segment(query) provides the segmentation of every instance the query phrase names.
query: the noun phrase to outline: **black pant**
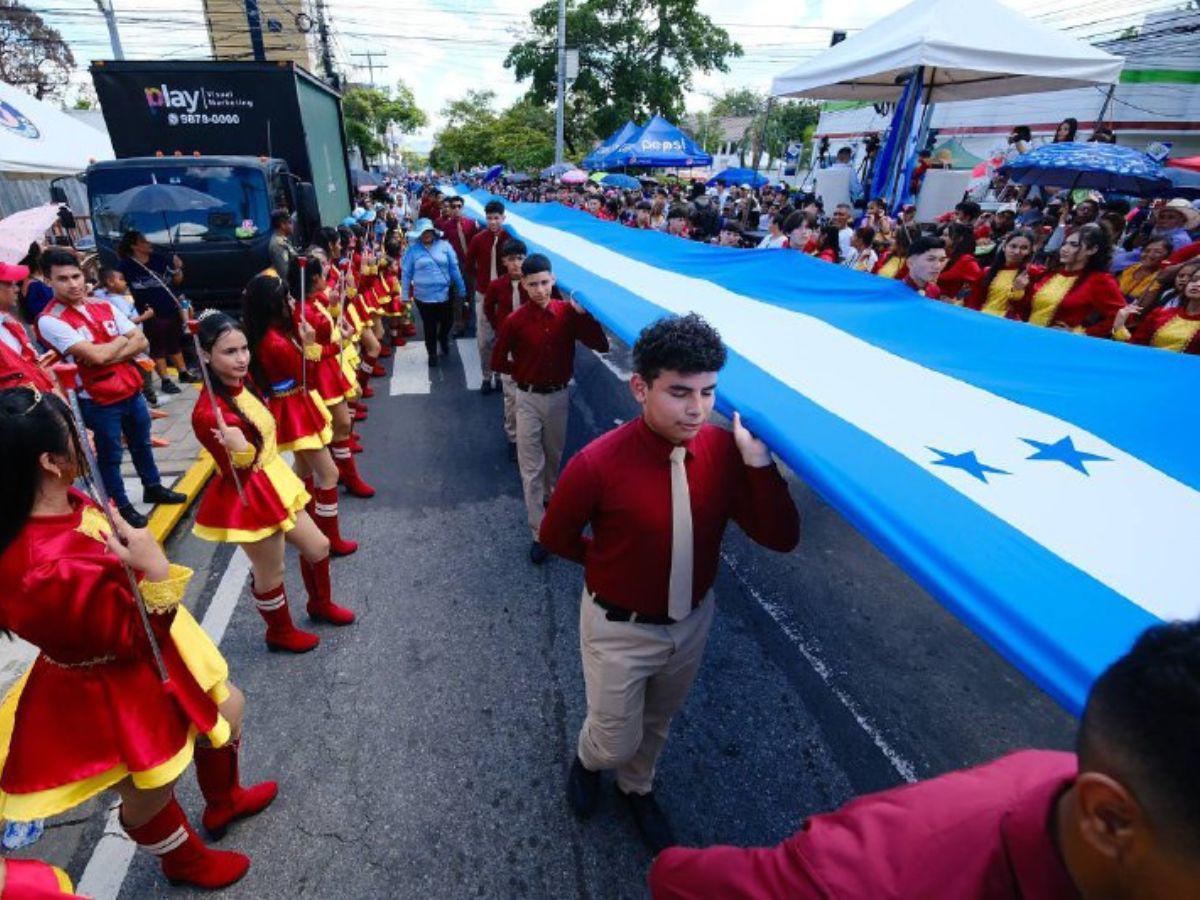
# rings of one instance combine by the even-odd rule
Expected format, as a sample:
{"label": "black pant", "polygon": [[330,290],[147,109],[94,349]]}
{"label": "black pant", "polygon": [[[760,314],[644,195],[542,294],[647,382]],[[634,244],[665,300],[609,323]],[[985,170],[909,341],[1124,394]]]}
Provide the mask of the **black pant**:
{"label": "black pant", "polygon": [[425,302],[417,299],[416,303],[421,316],[424,339],[427,351],[431,358],[435,356],[438,342],[442,345],[444,351],[448,352],[448,344],[452,323],[452,305],[450,301],[440,302]]}

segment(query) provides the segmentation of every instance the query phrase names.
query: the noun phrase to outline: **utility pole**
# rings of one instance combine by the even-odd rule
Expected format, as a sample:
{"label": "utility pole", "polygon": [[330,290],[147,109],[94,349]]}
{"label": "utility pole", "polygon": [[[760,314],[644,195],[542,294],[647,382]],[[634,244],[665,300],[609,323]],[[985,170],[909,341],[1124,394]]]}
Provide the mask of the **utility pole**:
{"label": "utility pole", "polygon": [[315,5],[317,19],[318,39],[322,67],[326,81],[334,88],[340,88],[340,80],[334,67],[331,44],[329,33],[324,0],[316,0]]}
{"label": "utility pole", "polygon": [[105,19],[110,39],[113,56],[114,60],[124,60],[125,58],[117,26],[115,14],[111,0],[95,0],[97,6]]}
{"label": "utility pole", "polygon": [[566,0],[558,0],[557,47],[557,81],[556,114],[555,164],[563,163],[564,155],[564,120],[566,61]]}
{"label": "utility pole", "polygon": [[266,61],[265,46],[263,37],[261,13],[257,0],[244,0],[250,40],[254,60],[260,62]]}
{"label": "utility pole", "polygon": [[367,63],[361,67],[368,68],[371,87],[375,89],[376,85],[374,72],[377,68],[381,70],[386,67],[382,64],[374,64],[374,57],[386,58],[386,53],[371,51],[365,51],[357,53],[351,53],[351,57],[363,57],[367,58]]}

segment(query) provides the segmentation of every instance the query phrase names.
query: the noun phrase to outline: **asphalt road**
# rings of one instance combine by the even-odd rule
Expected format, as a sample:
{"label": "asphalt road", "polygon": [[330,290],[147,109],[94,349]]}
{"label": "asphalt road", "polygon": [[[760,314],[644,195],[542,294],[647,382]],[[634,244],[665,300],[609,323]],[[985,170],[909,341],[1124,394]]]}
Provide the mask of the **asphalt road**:
{"label": "asphalt road", "polygon": [[[584,711],[577,628],[581,569],[562,560],[531,566],[517,471],[506,455],[499,397],[468,392],[457,349],[449,364],[434,370],[430,393],[388,396],[386,379],[378,379],[360,463],[379,493],[373,500],[342,499],[343,532],[363,543],[358,555],[334,563],[335,596],[361,613],[350,629],[321,628],[322,646],[302,658],[268,654],[262,643],[263,625],[243,591],[221,646],[250,702],[242,762],[247,778],[277,777],[280,798],[269,811],[232,829],[221,845],[243,850],[254,858],[248,877],[224,895],[239,898],[641,898],[649,859],[608,789],[598,817],[580,825],[567,813],[562,786]],[[1075,722],[948,614],[797,479],[790,485],[804,517],[802,545],[786,557],[763,550],[731,528],[716,589],[719,612],[699,679],[673,731],[659,771],[658,794],[685,843],[771,844],[792,832],[806,815],[836,806],[856,794],[981,762],[1018,747],[1069,747]],[[567,453],[636,412],[626,386],[595,354],[580,352]],[[203,567],[196,611],[202,616],[232,554],[183,535],[171,546],[173,556]],[[126,877],[121,897],[189,896],[166,885],[149,855],[138,853]],[[197,819],[202,805],[192,777],[181,781],[180,802]],[[293,558],[287,578],[293,609],[303,619],[303,588]],[[424,356],[423,346],[399,351]]]}

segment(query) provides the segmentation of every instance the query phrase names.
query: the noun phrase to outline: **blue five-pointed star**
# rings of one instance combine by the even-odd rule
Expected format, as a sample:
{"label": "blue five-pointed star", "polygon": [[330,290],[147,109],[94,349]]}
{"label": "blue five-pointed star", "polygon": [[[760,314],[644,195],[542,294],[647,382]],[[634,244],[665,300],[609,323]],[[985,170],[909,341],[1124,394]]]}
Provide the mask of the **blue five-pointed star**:
{"label": "blue five-pointed star", "polygon": [[1033,447],[1037,452],[1028,458],[1029,460],[1048,461],[1058,461],[1086,475],[1090,475],[1085,466],[1085,462],[1111,461],[1109,458],[1078,450],[1073,443],[1071,437],[1067,436],[1052,444],[1022,437],[1023,441]]}
{"label": "blue five-pointed star", "polygon": [[982,463],[977,457],[974,451],[953,454],[931,447],[927,448],[941,457],[931,463],[935,465],[961,469],[984,483],[988,483],[986,473],[1007,475],[1011,473]]}

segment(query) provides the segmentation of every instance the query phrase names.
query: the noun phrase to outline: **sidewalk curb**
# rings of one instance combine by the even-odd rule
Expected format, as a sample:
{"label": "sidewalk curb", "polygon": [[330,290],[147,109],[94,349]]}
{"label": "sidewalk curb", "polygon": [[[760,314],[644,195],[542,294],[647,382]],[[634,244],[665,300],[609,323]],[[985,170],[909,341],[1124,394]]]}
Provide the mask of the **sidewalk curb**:
{"label": "sidewalk curb", "polygon": [[178,504],[156,506],[149,517],[148,528],[160,544],[164,543],[178,523],[191,507],[199,493],[215,470],[215,464],[207,450],[201,448],[196,460],[171,488],[184,493],[187,498],[184,503]]}

